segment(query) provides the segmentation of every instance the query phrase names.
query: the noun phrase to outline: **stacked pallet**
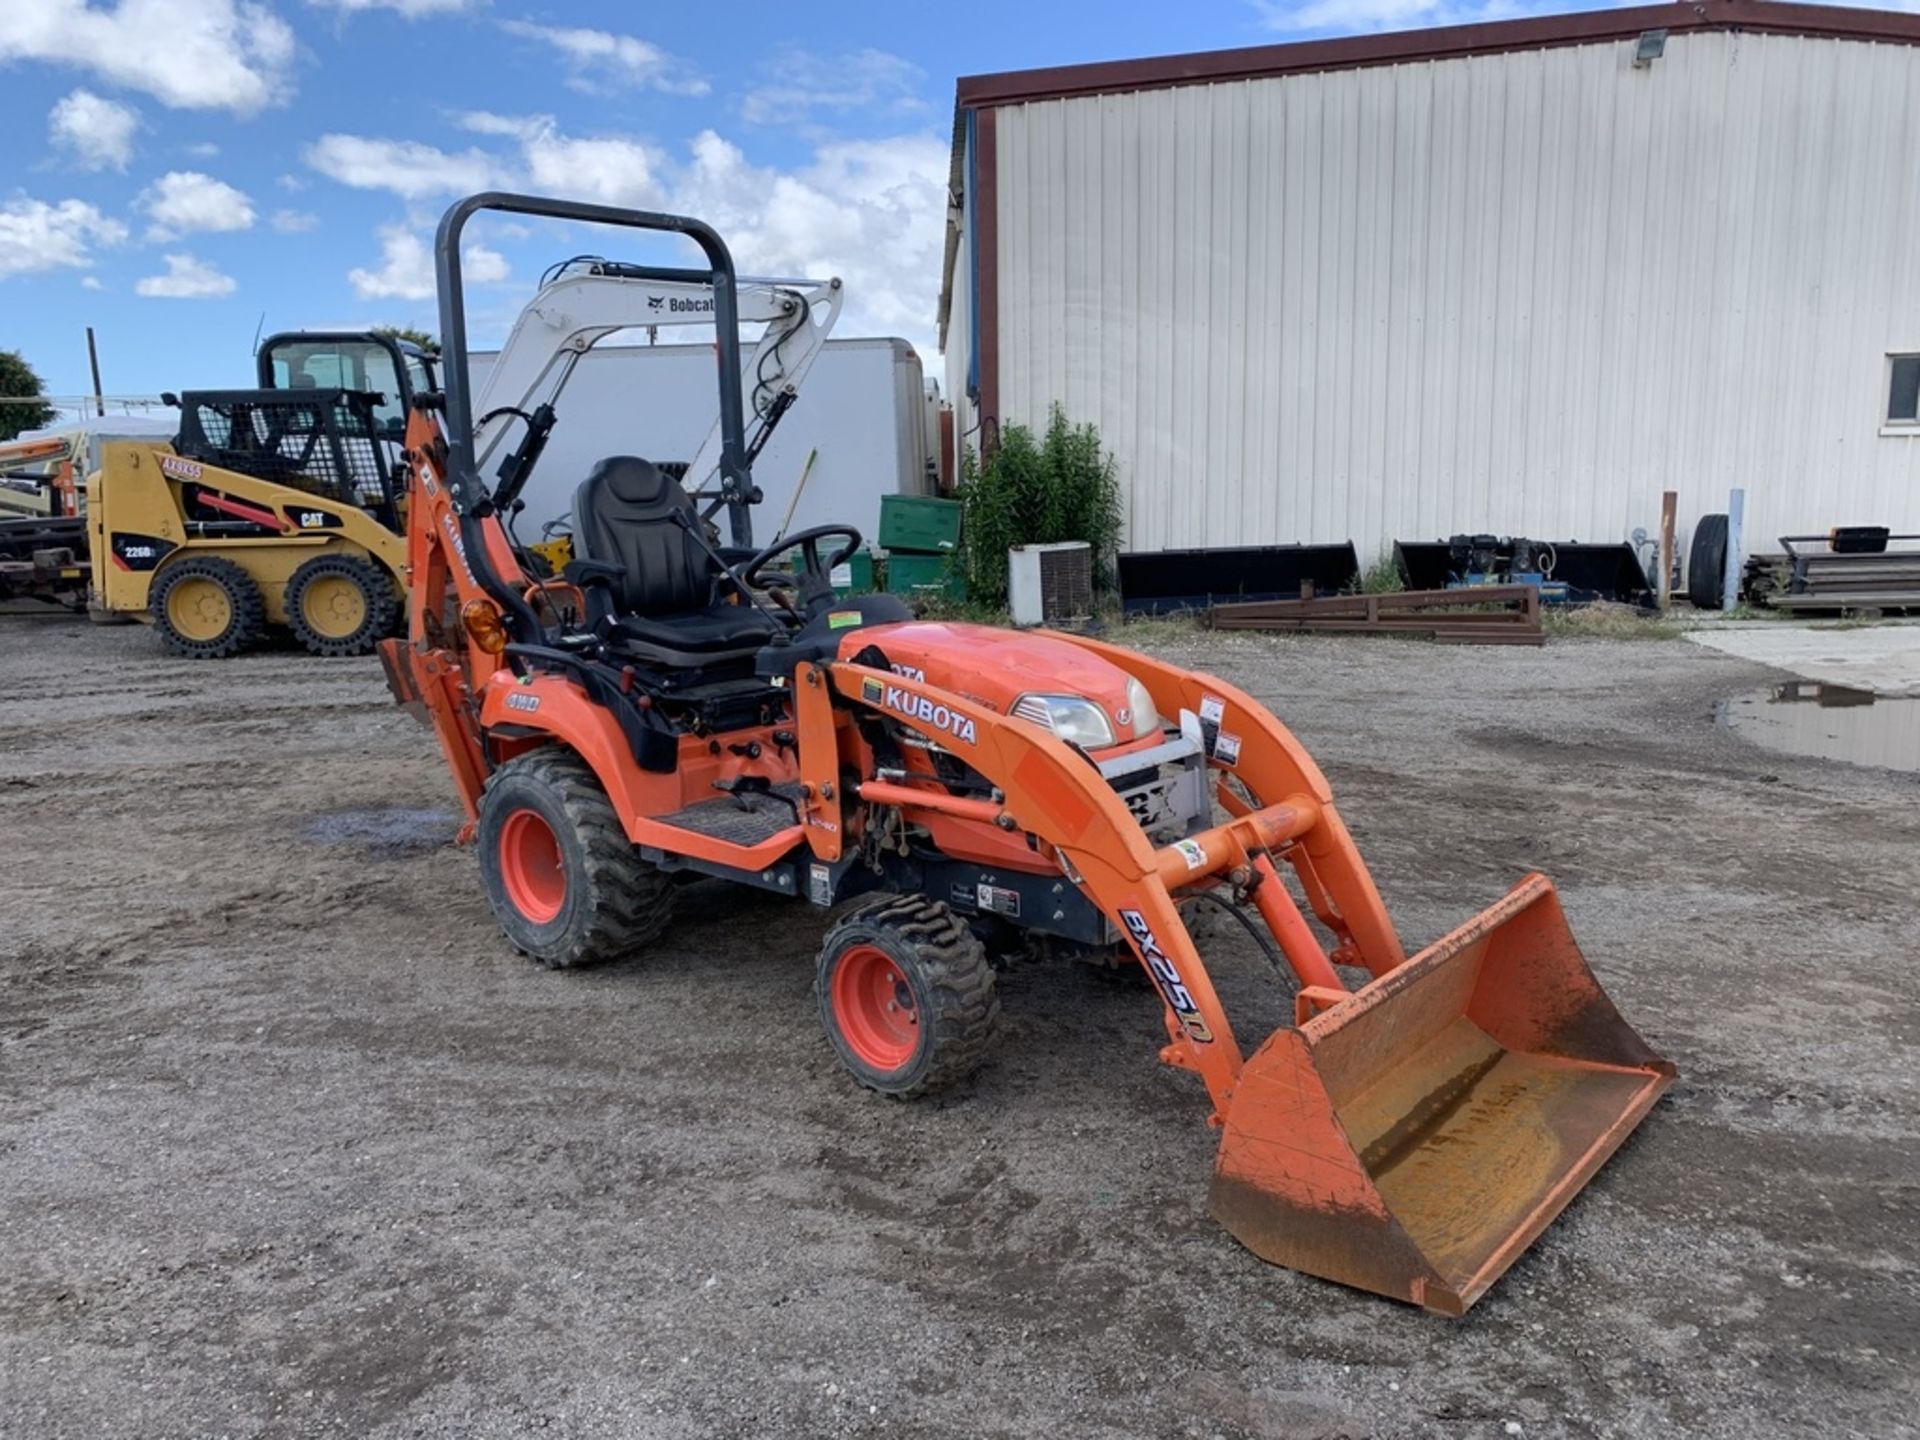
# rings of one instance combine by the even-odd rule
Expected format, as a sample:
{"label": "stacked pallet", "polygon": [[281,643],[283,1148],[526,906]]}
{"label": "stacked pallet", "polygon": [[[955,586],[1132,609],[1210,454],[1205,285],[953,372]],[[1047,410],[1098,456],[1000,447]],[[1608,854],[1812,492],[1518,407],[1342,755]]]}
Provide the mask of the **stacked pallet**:
{"label": "stacked pallet", "polygon": [[1213,606],[1208,613],[1209,623],[1216,628],[1335,633],[1404,634],[1426,635],[1441,643],[1543,645],[1539,587],[1528,584],[1512,584],[1240,603]]}
{"label": "stacked pallet", "polygon": [[1901,548],[1920,540],[1920,535],[1888,535],[1879,533],[1858,548],[1835,544],[1832,537],[1784,537],[1781,542],[1787,551],[1788,577],[1786,592],[1773,594],[1767,601],[1774,608],[1802,611],[1830,611],[1871,609],[1920,610],[1920,548]]}

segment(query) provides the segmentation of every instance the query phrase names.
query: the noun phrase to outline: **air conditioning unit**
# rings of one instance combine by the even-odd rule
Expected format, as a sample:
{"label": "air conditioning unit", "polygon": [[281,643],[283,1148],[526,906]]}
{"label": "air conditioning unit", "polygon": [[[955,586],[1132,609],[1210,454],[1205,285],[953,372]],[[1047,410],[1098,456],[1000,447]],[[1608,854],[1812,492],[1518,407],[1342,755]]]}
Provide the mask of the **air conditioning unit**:
{"label": "air conditioning unit", "polygon": [[1012,547],[1009,552],[1009,605],[1014,624],[1024,626],[1057,623],[1090,617],[1093,607],[1092,558],[1088,542],[1063,542]]}

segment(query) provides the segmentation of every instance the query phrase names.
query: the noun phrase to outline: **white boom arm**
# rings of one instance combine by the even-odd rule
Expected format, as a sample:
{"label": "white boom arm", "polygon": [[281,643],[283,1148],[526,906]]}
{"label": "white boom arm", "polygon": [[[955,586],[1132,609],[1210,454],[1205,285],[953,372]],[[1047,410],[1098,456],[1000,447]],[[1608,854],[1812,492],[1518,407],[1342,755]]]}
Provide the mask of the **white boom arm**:
{"label": "white boom arm", "polygon": [[[518,422],[514,410],[530,414],[539,404],[555,404],[581,356],[610,335],[627,329],[712,324],[713,293],[711,284],[645,279],[597,271],[594,262],[583,262],[544,286],[523,310],[486,379],[476,404],[475,451],[482,472]],[[759,343],[744,354],[742,380],[747,420],[746,447],[753,454],[757,435],[792,401],[838,316],[843,298],[842,281],[740,279],[736,286],[740,322],[766,325]],[[718,465],[718,418],[687,470],[688,489],[695,490]]]}

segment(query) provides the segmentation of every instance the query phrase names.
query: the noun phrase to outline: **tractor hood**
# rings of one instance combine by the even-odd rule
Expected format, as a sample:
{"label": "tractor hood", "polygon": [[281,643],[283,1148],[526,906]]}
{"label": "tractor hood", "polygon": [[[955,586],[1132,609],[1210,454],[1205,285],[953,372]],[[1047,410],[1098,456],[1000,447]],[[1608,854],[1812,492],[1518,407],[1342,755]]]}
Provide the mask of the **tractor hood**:
{"label": "tractor hood", "polygon": [[1008,714],[1023,696],[1077,697],[1094,703],[1110,723],[1116,743],[1124,745],[1133,741],[1138,694],[1130,691],[1129,676],[1115,664],[1086,649],[1043,632],[1023,632],[980,625],[929,621],[882,625],[850,632],[840,644],[838,659],[848,662],[870,647],[876,647],[897,674],[945,689],[997,713]]}

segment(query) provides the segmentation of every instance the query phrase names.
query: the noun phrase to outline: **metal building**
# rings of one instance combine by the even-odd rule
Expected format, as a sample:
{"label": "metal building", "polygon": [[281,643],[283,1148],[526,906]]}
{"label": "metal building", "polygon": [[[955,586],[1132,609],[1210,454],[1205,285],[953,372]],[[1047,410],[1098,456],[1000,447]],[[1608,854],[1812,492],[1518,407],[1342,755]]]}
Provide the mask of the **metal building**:
{"label": "metal building", "polygon": [[1355,540],[1364,561],[1389,542],[1475,531],[1607,542],[1658,529],[1662,490],[1679,491],[1681,531],[1745,486],[1751,548],[1771,548],[1772,536],[1854,522],[1920,530],[1920,16],[1742,0],[1672,5],[961,79],[957,94],[941,337],[958,424],[973,446],[1008,423],[1044,424],[1050,403],[1099,426],[1124,475],[1132,549]]}

